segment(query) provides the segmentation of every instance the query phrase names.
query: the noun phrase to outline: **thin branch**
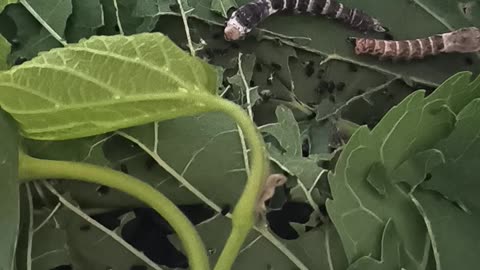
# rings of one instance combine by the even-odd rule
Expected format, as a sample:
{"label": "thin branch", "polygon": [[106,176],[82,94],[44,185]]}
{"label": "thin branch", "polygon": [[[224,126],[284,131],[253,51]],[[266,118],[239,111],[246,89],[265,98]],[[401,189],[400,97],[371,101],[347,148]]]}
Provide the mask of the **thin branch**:
{"label": "thin branch", "polygon": [[119,14],[119,10],[117,0],[113,0],[114,5],[115,9],[116,18],[118,27],[119,27],[119,31],[121,35],[125,35],[122,24],[120,18]]}
{"label": "thin branch", "polygon": [[183,6],[182,0],[177,0],[177,4],[178,3],[181,15],[184,26],[188,44],[189,49],[192,56],[195,56],[195,49],[193,45],[188,24],[188,20]]}
{"label": "thin branch", "polygon": [[49,222],[49,221],[55,214],[60,208],[61,207],[61,203],[57,203],[57,204],[53,210],[51,211],[50,212],[48,216],[33,230],[33,233],[37,232],[39,230],[45,225]]}
{"label": "thin branch", "polygon": [[381,90],[390,85],[397,80],[401,78],[397,77],[396,77],[392,79],[367,91],[360,95],[357,95],[353,97],[348,100],[343,104],[337,108],[333,112],[326,115],[318,119],[320,121],[327,119],[333,116],[338,115],[343,109],[347,107],[352,103],[360,99],[363,99],[368,96],[372,94]]}
{"label": "thin branch", "polygon": [[244,85],[247,102],[247,112],[251,119],[253,120],[253,113],[250,94],[251,89],[248,82],[247,82],[243,69],[242,65],[242,61],[241,56],[242,58],[242,54],[241,51],[238,55],[238,65],[239,73],[242,79],[243,85]]}

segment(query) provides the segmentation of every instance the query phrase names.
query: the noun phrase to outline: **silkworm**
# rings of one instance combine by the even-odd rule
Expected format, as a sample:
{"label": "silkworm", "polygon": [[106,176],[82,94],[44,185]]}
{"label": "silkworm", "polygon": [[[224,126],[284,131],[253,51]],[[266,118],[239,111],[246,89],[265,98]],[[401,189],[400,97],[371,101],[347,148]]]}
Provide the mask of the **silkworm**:
{"label": "silkworm", "polygon": [[432,56],[444,53],[471,53],[480,51],[480,29],[475,27],[466,27],[450,32],[433,35],[428,37],[411,40],[392,41],[366,38],[348,38],[355,46],[355,54],[360,55],[364,54],[377,56],[381,59],[406,60],[421,59],[427,56]]}
{"label": "silkworm", "polygon": [[354,8],[350,8],[334,0],[255,0],[242,6],[233,12],[226,24],[224,31],[225,40],[230,41],[242,39],[258,25],[258,24],[271,15],[281,11],[289,11],[298,14],[321,15],[344,22],[354,28],[364,32],[368,31],[383,32],[387,31],[386,27],[382,26],[379,20],[370,16],[361,10]]}

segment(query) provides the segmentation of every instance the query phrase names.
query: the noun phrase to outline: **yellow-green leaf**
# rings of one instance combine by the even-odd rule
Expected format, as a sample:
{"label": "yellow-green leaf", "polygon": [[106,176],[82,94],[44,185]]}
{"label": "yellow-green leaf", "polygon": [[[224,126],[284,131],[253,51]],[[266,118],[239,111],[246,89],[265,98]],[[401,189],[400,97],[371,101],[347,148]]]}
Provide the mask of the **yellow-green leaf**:
{"label": "yellow-green leaf", "polygon": [[56,49],[42,54],[30,61],[0,74],[0,105],[17,120],[24,136],[35,139],[68,139],[100,134],[132,126],[189,115],[193,115],[212,110],[197,97],[213,98],[216,92],[217,76],[214,68],[200,60],[189,56],[164,35],[156,33],[148,33],[131,36],[98,36],[64,48]]}

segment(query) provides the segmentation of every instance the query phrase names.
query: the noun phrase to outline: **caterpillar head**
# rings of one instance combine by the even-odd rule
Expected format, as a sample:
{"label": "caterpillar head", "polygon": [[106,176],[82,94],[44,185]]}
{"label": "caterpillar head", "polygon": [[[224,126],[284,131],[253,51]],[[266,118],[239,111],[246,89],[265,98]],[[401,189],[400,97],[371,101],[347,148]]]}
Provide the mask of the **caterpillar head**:
{"label": "caterpillar head", "polygon": [[450,33],[447,33],[442,35],[445,42],[445,51],[450,52],[458,52],[463,53],[476,52],[480,52],[480,29],[475,27],[470,27],[466,28],[462,28]]}
{"label": "caterpillar head", "polygon": [[234,41],[244,39],[244,38],[248,31],[247,31],[246,27],[240,24],[237,19],[234,12],[231,17],[227,22],[225,26],[224,33],[224,37],[226,41]]}

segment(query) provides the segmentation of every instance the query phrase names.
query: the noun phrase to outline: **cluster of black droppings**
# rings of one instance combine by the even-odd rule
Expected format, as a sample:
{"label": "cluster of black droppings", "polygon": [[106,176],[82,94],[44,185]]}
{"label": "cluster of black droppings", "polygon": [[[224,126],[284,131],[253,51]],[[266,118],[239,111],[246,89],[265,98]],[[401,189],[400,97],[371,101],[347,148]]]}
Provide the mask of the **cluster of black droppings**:
{"label": "cluster of black droppings", "polygon": [[62,265],[49,269],[52,270],[72,270],[73,268],[73,266],[71,265]]}
{"label": "cluster of black droppings", "polygon": [[16,38],[14,38],[9,41],[11,45],[11,48],[12,50],[17,49],[20,47],[20,41]]}
{"label": "cluster of black droppings", "polygon": [[331,95],[334,92],[335,88],[335,83],[332,81],[328,81],[327,84],[327,90]]}
{"label": "cluster of black droppings", "polygon": [[344,90],[346,85],[344,82],[338,82],[335,86],[337,90],[338,91],[340,92]]}
{"label": "cluster of black droppings", "polygon": [[278,71],[277,72],[282,70],[282,66],[280,64],[273,62],[272,61],[271,65],[274,71]]}
{"label": "cluster of black droppings", "polygon": [[394,39],[393,35],[387,32],[388,33],[384,33],[384,39],[387,40],[394,40]]}
{"label": "cluster of black droppings", "polygon": [[130,173],[129,172],[126,164],[122,163],[121,165],[120,163],[120,171],[126,174]]}
{"label": "cluster of black droppings", "polygon": [[303,64],[305,65],[305,74],[307,77],[311,77],[314,73],[315,71],[315,62],[313,61],[307,61]]}
{"label": "cluster of black droppings", "polygon": [[303,224],[307,222],[310,218],[310,216],[313,211],[312,207],[309,204],[301,202],[286,202],[280,210],[271,211],[267,213],[267,218],[270,227],[272,231],[282,239],[291,240],[297,239],[300,236],[290,224],[292,222]]}
{"label": "cluster of black droppings", "polygon": [[147,171],[148,171],[152,170],[155,165],[157,165],[157,163],[153,157],[149,156],[147,156],[145,163],[145,167]]}
{"label": "cluster of black droppings", "polygon": [[215,31],[214,33],[213,31],[212,38],[216,40],[220,39],[224,40],[223,39],[224,34],[223,31]]}
{"label": "cluster of black droppings", "polygon": [[88,231],[92,228],[91,227],[90,224],[83,224],[85,225],[81,225],[79,228],[80,231],[85,231],[83,232]]}
{"label": "cluster of black droppings", "polygon": [[20,65],[27,61],[27,58],[21,56],[19,57],[16,59],[15,58],[14,65]]}
{"label": "cluster of black droppings", "polygon": [[148,269],[147,266],[143,265],[132,265],[129,270],[146,270]]}
{"label": "cluster of black droppings", "polygon": [[302,142],[302,156],[304,157],[308,157],[310,154],[310,140],[307,138],[305,138]]}
{"label": "cluster of black droppings", "polygon": [[321,79],[321,77],[322,79],[325,73],[325,69],[321,68],[317,71],[317,78]]}
{"label": "cluster of black droppings", "polygon": [[357,65],[353,64],[354,63],[349,63],[349,71],[353,72],[357,72],[358,70],[358,69]]}
{"label": "cluster of black droppings", "polygon": [[465,60],[466,65],[470,66],[474,64],[472,63],[474,63],[472,58],[470,57],[466,57]]}

